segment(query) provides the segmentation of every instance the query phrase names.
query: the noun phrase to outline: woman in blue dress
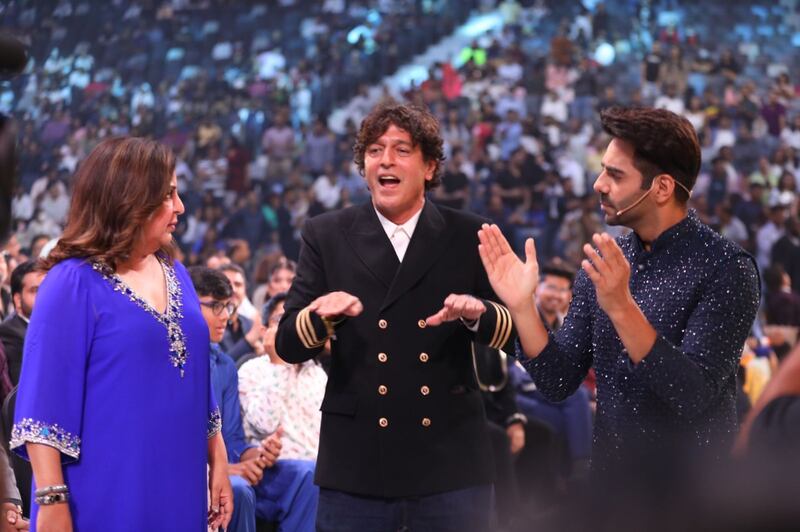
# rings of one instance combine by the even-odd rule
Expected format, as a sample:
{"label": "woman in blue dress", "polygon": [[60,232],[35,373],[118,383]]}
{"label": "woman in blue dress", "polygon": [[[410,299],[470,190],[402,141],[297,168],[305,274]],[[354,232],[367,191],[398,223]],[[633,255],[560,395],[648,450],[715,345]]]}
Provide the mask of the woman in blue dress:
{"label": "woman in blue dress", "polygon": [[[210,390],[208,332],[188,273],[173,257],[172,233],[184,208],[176,190],[175,161],[169,149],[152,141],[134,138],[117,138],[101,142],[79,167],[66,229],[43,265],[47,271],[27,333],[11,445],[14,450],[31,461],[34,473],[32,529],[42,531],[199,531],[227,525],[233,507],[219,413]],[[208,506],[207,485],[211,491],[211,510]]]}

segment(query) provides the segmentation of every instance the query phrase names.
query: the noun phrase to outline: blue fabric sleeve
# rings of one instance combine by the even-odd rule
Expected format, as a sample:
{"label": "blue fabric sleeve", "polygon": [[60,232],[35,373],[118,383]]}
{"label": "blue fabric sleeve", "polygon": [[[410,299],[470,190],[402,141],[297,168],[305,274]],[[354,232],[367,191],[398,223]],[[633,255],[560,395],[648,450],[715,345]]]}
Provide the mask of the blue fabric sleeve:
{"label": "blue fabric sleeve", "polygon": [[238,374],[233,360],[222,353],[217,370],[221,373],[220,377],[224,384],[222,391],[222,402],[221,406],[223,423],[222,433],[228,455],[228,463],[239,463],[242,454],[249,446],[246,442],[242,422],[238,388]]}
{"label": "blue fabric sleeve", "polygon": [[96,314],[91,298],[86,273],[91,274],[91,268],[75,258],[58,264],[48,272],[37,294],[36,304],[26,336],[23,362],[10,445],[12,450],[28,460],[25,444],[29,442],[49,445],[62,452],[62,462],[77,460],[79,456],[86,368],[95,328]]}

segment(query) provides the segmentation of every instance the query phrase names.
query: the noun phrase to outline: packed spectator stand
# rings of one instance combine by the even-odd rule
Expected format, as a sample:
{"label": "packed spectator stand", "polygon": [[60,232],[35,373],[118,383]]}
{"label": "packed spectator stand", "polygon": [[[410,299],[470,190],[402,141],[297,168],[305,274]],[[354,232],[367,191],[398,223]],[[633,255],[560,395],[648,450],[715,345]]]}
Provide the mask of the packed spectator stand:
{"label": "packed spectator stand", "polygon": [[[478,13],[497,12],[504,24],[476,38],[456,56],[432,65],[425,81],[382,91],[429,107],[441,121],[447,158],[443,186],[431,193],[430,200],[482,214],[497,223],[520,252],[525,238],[535,236],[540,263],[557,257],[577,267],[585,243],[604,226],[592,188],[608,138],[600,131],[598,110],[615,104],[660,106],[686,116],[699,132],[704,162],[690,201],[700,219],[755,255],[765,283],[764,307],[742,359],[743,413],[794,343],[800,322],[800,105],[796,82],[800,77],[800,5],[794,0],[775,2],[653,0],[592,2],[461,0],[288,0],[260,2],[169,0],[164,1],[12,0],[0,7],[0,26],[28,43],[31,59],[24,74],[0,85],[0,110],[16,118],[19,138],[19,182],[12,204],[16,232],[5,248],[6,285],[14,265],[38,253],[47,240],[58,237],[68,213],[71,175],[90,150],[103,138],[120,135],[148,136],[169,145],[179,158],[177,174],[186,212],[175,235],[187,265],[206,264],[210,257],[226,257],[246,270],[251,291],[268,282],[269,267],[283,257],[297,259],[301,224],[315,214],[370,200],[351,158],[358,123],[353,119],[334,132],[327,119],[335,109],[354,100],[369,109],[368,90]],[[3,292],[3,316],[12,310]]]}

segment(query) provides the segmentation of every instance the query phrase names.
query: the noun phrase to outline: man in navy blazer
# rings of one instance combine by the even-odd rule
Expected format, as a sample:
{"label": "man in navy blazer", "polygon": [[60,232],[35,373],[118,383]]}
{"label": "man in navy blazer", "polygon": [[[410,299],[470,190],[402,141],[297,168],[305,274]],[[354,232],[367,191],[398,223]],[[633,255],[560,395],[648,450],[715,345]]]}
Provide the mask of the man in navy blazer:
{"label": "man in navy blazer", "polygon": [[322,408],[323,412],[316,480],[321,489],[317,523],[318,530],[485,530],[489,527],[493,474],[492,454],[481,397],[474,375],[471,341],[507,350],[514,338],[509,312],[497,303],[476,251],[482,218],[425,201],[425,191],[439,184],[443,157],[438,122],[427,110],[392,103],[378,107],[363,121],[355,147],[355,160],[371,192],[372,202],[311,218],[303,228],[299,263],[275,342],[281,358],[294,363],[313,358],[330,338],[333,362]]}

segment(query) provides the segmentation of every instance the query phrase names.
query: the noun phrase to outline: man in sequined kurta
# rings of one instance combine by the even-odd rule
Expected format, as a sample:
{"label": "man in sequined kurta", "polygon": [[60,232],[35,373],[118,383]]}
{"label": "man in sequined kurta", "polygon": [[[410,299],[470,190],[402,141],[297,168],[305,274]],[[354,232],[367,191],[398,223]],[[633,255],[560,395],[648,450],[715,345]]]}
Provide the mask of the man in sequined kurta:
{"label": "man in sequined kurta", "polygon": [[609,224],[629,226],[634,232],[614,240],[606,234],[593,236],[593,246],[584,246],[585,259],[575,284],[574,297],[563,326],[555,333],[547,333],[531,302],[530,294],[536,286],[538,267],[532,240],[527,243],[525,264],[515,256],[495,226],[481,230],[481,255],[493,286],[510,310],[519,334],[520,356],[542,393],[552,400],[562,400],[574,391],[592,366],[596,369],[598,394],[593,456],[594,470],[611,472],[647,463],[664,463],[664,456],[694,456],[698,451],[725,454],[736,430],[735,377],[739,357],[759,304],[759,282],[755,261],[738,246],[715,233],[687,209],[687,202],[700,165],[700,152],[695,131],[685,119],[667,111],[648,109],[612,109],[602,113],[603,126],[613,138],[603,159],[603,170],[594,185]]}

